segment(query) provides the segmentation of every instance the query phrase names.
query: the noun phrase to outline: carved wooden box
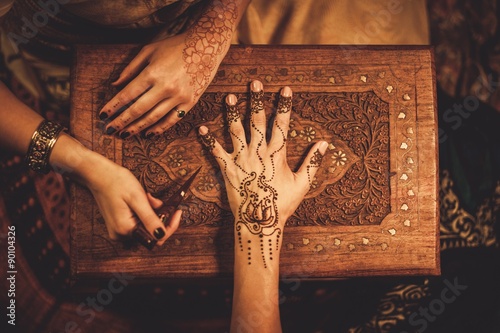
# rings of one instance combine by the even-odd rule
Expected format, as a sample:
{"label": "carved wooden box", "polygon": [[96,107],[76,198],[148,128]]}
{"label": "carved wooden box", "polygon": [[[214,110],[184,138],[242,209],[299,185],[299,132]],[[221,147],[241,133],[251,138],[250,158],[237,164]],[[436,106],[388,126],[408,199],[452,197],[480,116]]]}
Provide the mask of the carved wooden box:
{"label": "carved wooden box", "polygon": [[218,138],[226,138],[226,148],[230,142],[224,130],[224,97],[230,92],[237,95],[243,115],[246,109],[249,82],[257,78],[265,84],[265,98],[269,112],[276,106],[277,94],[285,84],[294,90],[292,118],[288,144],[288,160],[292,169],[298,166],[306,151],[316,140],[327,140],[330,144],[310,191],[285,228],[281,262],[281,275],[307,278],[388,275],[439,274],[436,113],[436,98],[433,55],[427,47],[380,47],[286,46],[232,47],[212,83],[193,110],[161,138],[150,140],[135,138],[124,140],[103,134],[104,123],[98,118],[98,110],[117,92],[109,86],[134,53],[132,46],[83,46],[76,47],[72,79],[71,132],[87,147],[130,169],[150,192],[174,192],[200,165],[204,167],[192,186],[192,195],[185,205],[181,227],[164,246],[151,252],[140,246],[109,241],[103,220],[89,191],[74,184],[72,190],[72,271],[74,278],[103,277],[117,271],[126,271],[143,278],[232,277],[233,254],[232,217],[225,199],[224,183],[215,161],[203,150],[195,132],[199,125],[206,124]]}

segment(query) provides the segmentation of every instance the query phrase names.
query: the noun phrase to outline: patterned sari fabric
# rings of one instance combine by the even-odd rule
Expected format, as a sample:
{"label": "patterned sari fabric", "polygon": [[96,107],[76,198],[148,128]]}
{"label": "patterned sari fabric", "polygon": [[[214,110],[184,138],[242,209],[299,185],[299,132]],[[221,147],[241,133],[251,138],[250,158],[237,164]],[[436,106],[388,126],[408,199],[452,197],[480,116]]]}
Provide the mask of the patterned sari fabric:
{"label": "patterned sari fabric", "polygon": [[[435,47],[438,84],[440,155],[440,226],[442,277],[428,277],[359,279],[331,282],[309,282],[298,279],[284,280],[280,284],[282,320],[286,332],[500,332],[500,262],[499,239],[500,199],[500,84],[500,5],[498,1],[440,0],[428,2],[432,43]],[[231,281],[172,282],[127,288],[113,299],[104,309],[82,314],[88,298],[97,294],[75,294],[70,292],[69,262],[69,198],[64,179],[54,173],[44,176],[34,175],[23,166],[22,157],[0,152],[0,233],[5,236],[8,225],[16,225],[18,274],[17,321],[21,332],[62,332],[72,323],[83,332],[149,332],[161,329],[166,332],[227,332],[231,308]],[[34,86],[28,87],[19,76],[16,52],[6,54],[7,67],[0,61],[0,77],[22,101],[48,118],[67,125],[69,86],[67,71],[51,69],[45,66],[46,60],[67,59],[67,48],[46,48],[57,28],[69,26],[63,30],[80,41],[90,37],[92,30],[77,29],[78,25],[69,24],[77,17],[69,10],[55,17],[25,53],[40,55],[34,63],[40,87],[50,98],[41,99]],[[183,5],[175,5],[169,10],[155,10],[137,23],[129,22],[121,15],[114,24],[123,29],[130,29],[139,24],[147,33],[135,32],[137,40],[141,42],[158,31],[158,22],[167,22],[169,13],[175,12],[180,19],[168,26],[171,34],[182,30],[192,17]],[[14,11],[20,15],[38,10],[35,1],[17,1]],[[93,19],[98,7],[90,10],[88,6],[84,22],[100,30]],[[150,9],[162,1],[138,1]],[[109,31],[101,34],[104,43],[113,33]],[[0,293],[0,301],[3,307],[7,301],[5,293]],[[6,251],[1,250],[0,261],[5,262]],[[6,282],[6,272],[1,270],[0,278]],[[16,32],[15,21],[6,22]],[[4,238],[0,237],[0,244],[5,245]]]}

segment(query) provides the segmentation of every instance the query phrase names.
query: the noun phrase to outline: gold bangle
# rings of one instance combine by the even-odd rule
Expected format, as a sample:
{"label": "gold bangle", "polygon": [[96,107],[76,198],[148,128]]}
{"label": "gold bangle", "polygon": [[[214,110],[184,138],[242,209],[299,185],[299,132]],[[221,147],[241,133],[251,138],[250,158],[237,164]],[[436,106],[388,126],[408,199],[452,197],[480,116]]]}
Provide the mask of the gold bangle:
{"label": "gold bangle", "polygon": [[33,170],[42,173],[48,173],[50,169],[49,161],[52,150],[63,128],[61,125],[47,120],[44,120],[35,131],[32,136],[29,148],[25,159],[27,164]]}

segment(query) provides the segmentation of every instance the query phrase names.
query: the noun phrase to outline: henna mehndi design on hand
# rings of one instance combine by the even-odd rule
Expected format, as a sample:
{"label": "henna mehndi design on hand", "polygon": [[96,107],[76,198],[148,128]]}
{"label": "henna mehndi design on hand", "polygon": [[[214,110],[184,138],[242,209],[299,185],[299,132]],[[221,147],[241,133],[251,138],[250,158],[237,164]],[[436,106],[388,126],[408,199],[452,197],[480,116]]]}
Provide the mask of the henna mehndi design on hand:
{"label": "henna mehndi design on hand", "polygon": [[[244,136],[235,134],[233,130],[239,127],[240,114],[236,106],[237,102],[235,96],[231,94],[226,97],[227,122],[229,126],[229,130],[235,149],[229,159],[219,154],[213,154],[219,164],[226,183],[226,188],[230,197],[236,195],[235,204],[238,202],[237,206],[232,206],[235,219],[235,232],[237,251],[247,258],[249,266],[254,261],[259,250],[264,267],[267,268],[269,261],[277,260],[282,239],[282,230],[278,207],[278,191],[274,186],[274,182],[278,169],[275,159],[277,153],[283,152],[286,147],[288,126],[283,114],[290,112],[292,108],[291,97],[280,95],[278,114],[274,120],[273,142],[281,142],[272,148],[266,144],[266,134],[263,124],[257,125],[256,121],[264,119],[265,115],[260,113],[264,108],[263,98],[264,93],[260,82],[254,81],[251,86],[250,107],[251,114],[249,124],[252,130],[251,137],[251,144],[247,145]],[[318,168],[321,163],[322,155],[318,149],[308,161],[307,170],[309,180],[311,184],[311,168]],[[212,151],[216,143],[212,135],[204,128],[200,132],[203,145]],[[251,157],[246,149],[254,149]],[[234,183],[234,179],[240,179],[239,183]],[[254,159],[250,164],[248,158]],[[255,244],[258,239],[258,248]],[[286,95],[292,93],[285,91]]]}
{"label": "henna mehndi design on hand", "polygon": [[[273,247],[278,253],[281,231],[281,229],[276,227],[279,221],[278,209],[277,205],[278,195],[277,191],[269,184],[275,177],[276,169],[274,161],[274,154],[283,149],[286,143],[286,133],[278,124],[275,119],[275,124],[280,130],[283,144],[275,151],[270,154],[271,166],[271,174],[269,178],[266,177],[266,167],[260,151],[265,143],[265,135],[255,124],[253,118],[250,118],[250,125],[260,137],[252,137],[252,140],[258,140],[256,151],[257,156],[263,169],[258,173],[254,172],[249,173],[237,164],[239,168],[248,175],[242,182],[239,187],[240,196],[244,199],[238,209],[237,221],[235,226],[241,251],[243,251],[243,246],[241,236],[241,229],[243,225],[254,235],[258,235],[260,239],[260,249],[264,267],[267,268],[265,252],[268,249],[269,256],[269,260],[273,260]],[[261,91],[257,92],[251,92],[251,113],[257,113],[264,110],[262,99],[265,92]],[[275,245],[272,238],[276,234]],[[251,256],[249,256],[249,266],[251,263]],[[249,253],[251,253],[251,247],[249,243]],[[269,243],[266,246],[264,239]],[[258,188],[259,191],[252,190]]]}
{"label": "henna mehndi design on hand", "polygon": [[310,176],[310,168],[319,168],[322,162],[324,156],[320,153],[319,149],[317,149],[314,153],[309,162],[309,164],[307,167],[307,172],[308,180],[311,187],[312,185],[313,180]]}
{"label": "henna mehndi design on hand", "polygon": [[239,119],[240,119],[240,115],[238,109],[236,105],[230,105],[226,104],[227,112],[227,120],[228,124],[235,122]]}
{"label": "henna mehndi design on hand", "polygon": [[278,104],[277,113],[287,113],[291,111],[292,109],[292,98],[290,97],[285,97],[280,95],[280,98]]}
{"label": "henna mehndi design on hand", "polygon": [[208,132],[204,135],[202,135],[200,136],[202,144],[211,152],[215,147],[215,139],[211,132]]}
{"label": "henna mehndi design on hand", "polygon": [[257,92],[251,91],[251,112],[254,113],[259,113],[259,112],[264,110],[264,107],[262,99],[264,93],[262,90]]}

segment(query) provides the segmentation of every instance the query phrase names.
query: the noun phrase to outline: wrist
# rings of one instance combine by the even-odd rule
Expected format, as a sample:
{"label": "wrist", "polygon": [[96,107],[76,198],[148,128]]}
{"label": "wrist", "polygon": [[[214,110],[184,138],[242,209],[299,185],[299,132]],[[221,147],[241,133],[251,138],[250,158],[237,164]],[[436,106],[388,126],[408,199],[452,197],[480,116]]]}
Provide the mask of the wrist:
{"label": "wrist", "polygon": [[75,139],[68,135],[62,134],[55,145],[50,159],[50,163],[56,172],[66,175],[75,180],[92,189],[95,185],[103,180],[103,175],[112,173],[112,168],[117,168],[115,164],[103,156],[87,148]]}
{"label": "wrist", "polygon": [[258,268],[268,269],[272,271],[278,270],[279,264],[280,254],[283,236],[283,227],[284,223],[278,223],[276,227],[262,228],[259,230],[257,225],[249,227],[243,223],[235,221],[234,242],[235,265],[243,265],[253,269]]}

